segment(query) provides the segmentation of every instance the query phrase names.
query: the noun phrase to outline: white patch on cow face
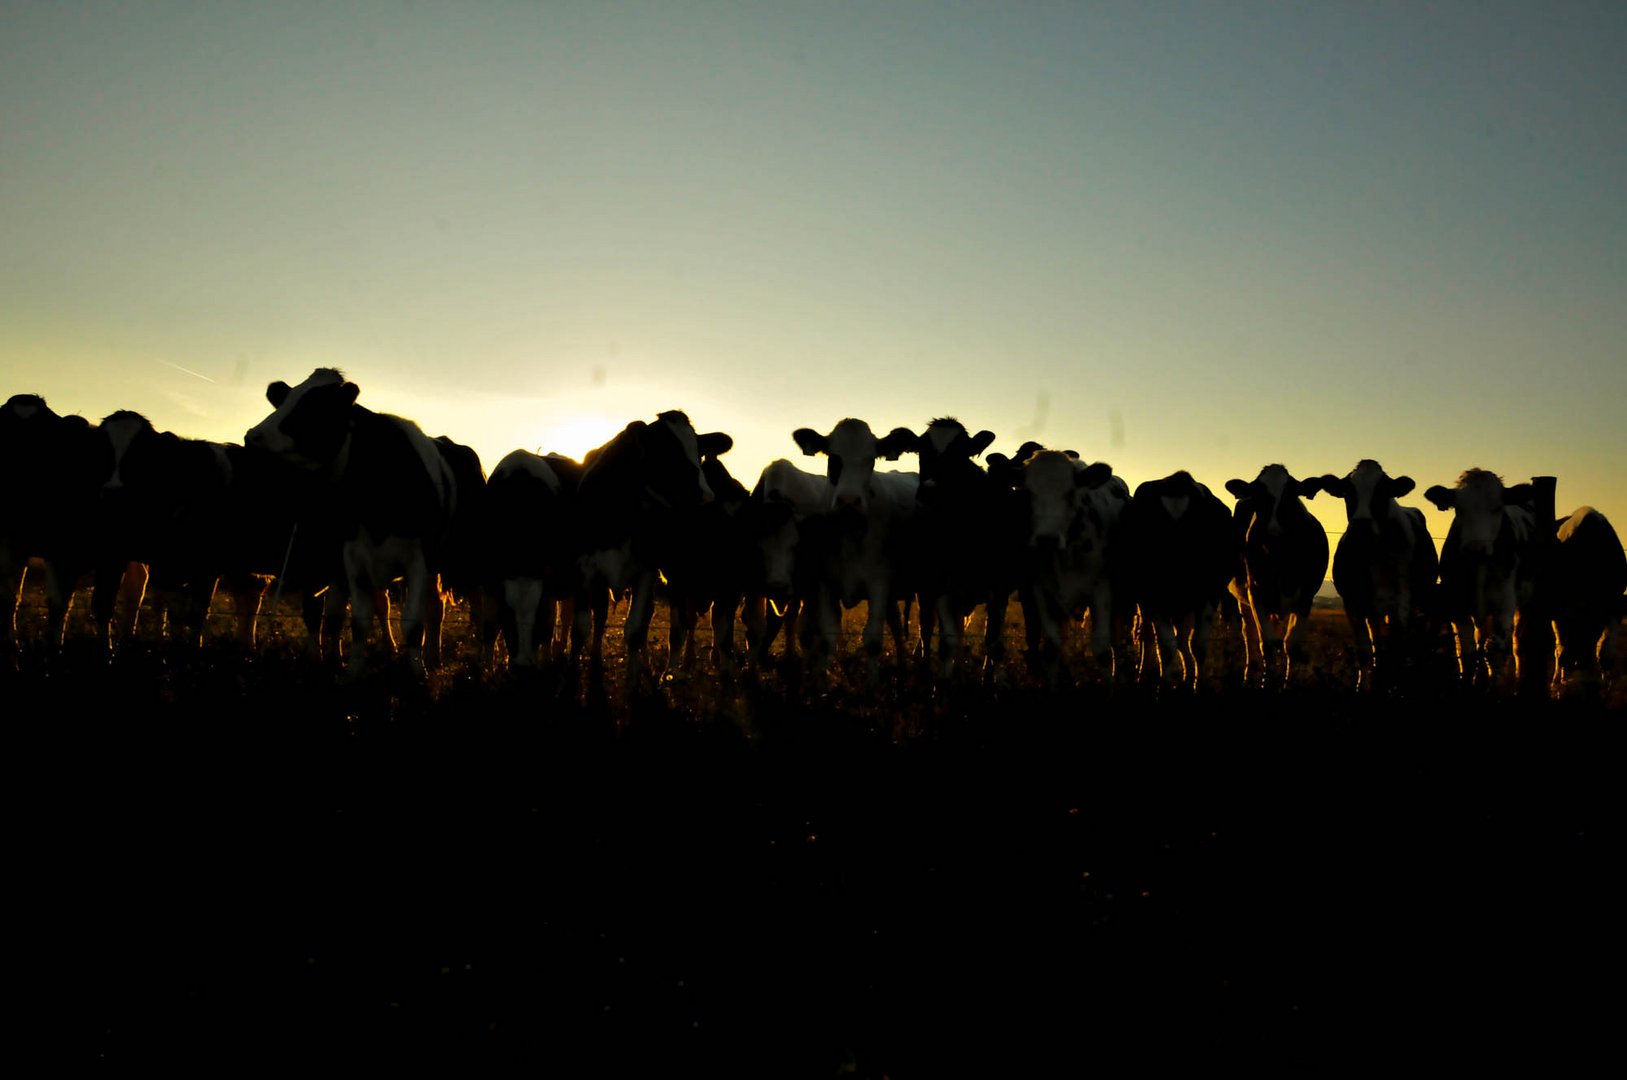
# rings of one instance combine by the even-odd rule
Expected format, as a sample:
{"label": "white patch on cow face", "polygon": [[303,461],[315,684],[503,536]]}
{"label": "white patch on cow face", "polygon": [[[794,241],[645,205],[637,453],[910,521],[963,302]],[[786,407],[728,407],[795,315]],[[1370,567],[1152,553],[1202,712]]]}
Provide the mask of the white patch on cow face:
{"label": "white patch on cow face", "polygon": [[246,444],[278,456],[287,457],[293,453],[294,441],[282,431],[282,426],[287,417],[291,415],[306,394],[318,387],[343,384],[343,376],[333,369],[319,369],[298,386],[290,389],[283,401],[266,419],[248,431],[245,437]]}
{"label": "white patch on cow face", "polygon": [[1053,542],[1058,549],[1064,549],[1079,505],[1079,491],[1074,463],[1063,454],[1053,451],[1042,451],[1034,456],[1023,469],[1023,488],[1029,494],[1031,528],[1029,540],[1030,547]]}
{"label": "white patch on cow face", "polygon": [[1273,537],[1280,537],[1284,531],[1281,522],[1281,507],[1291,476],[1282,465],[1269,465],[1262,468],[1255,482],[1262,487],[1270,501],[1270,512],[1265,524],[1266,535]]}
{"label": "white patch on cow face", "polygon": [[10,412],[18,419],[24,421],[31,420],[39,411],[39,407],[32,401],[17,401],[10,404]]}
{"label": "white patch on cow face", "polygon": [[925,437],[934,454],[941,454],[945,452],[958,436],[962,434],[962,429],[957,426],[942,424],[935,424],[928,427]]}
{"label": "white patch on cow face", "polygon": [[101,425],[112,449],[112,471],[102,486],[105,491],[123,490],[122,467],[126,454],[136,438],[149,426],[134,416],[123,416],[106,421]]}
{"label": "white patch on cow face", "polygon": [[668,416],[661,420],[678,440],[687,460],[694,466],[702,504],[710,504],[715,498],[701,467],[697,436],[691,423],[680,421],[676,416]]}
{"label": "white patch on cow face", "polygon": [[849,508],[863,511],[868,508],[871,492],[871,482],[879,451],[879,441],[865,421],[849,419],[838,424],[828,437],[826,454],[836,466],[833,488],[833,503],[838,508]]}
{"label": "white patch on cow face", "polygon": [[1171,521],[1179,521],[1190,506],[1191,498],[1186,495],[1161,495],[1160,502]]}
{"label": "white patch on cow face", "polygon": [[1354,497],[1348,504],[1348,522],[1375,521],[1377,516],[1378,489],[1385,478],[1383,470],[1373,462],[1363,461],[1345,479],[1351,486]]}

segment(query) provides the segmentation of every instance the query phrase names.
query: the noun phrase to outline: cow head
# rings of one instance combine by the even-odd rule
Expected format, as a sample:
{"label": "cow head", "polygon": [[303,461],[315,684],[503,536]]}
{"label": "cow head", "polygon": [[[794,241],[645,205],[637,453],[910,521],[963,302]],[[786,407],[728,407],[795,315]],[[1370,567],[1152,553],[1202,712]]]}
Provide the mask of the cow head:
{"label": "cow head", "polygon": [[106,470],[102,478],[102,492],[104,497],[114,497],[122,494],[127,487],[127,466],[134,465],[137,472],[141,472],[145,463],[143,459],[150,456],[150,443],[157,438],[157,433],[149,421],[141,414],[127,410],[120,410],[104,418],[98,426],[105,439],[110,456],[106,461]]}
{"label": "cow head", "polygon": [[971,460],[980,455],[995,440],[994,432],[984,430],[972,436],[959,421],[953,418],[932,419],[924,432],[917,437],[915,449],[919,457],[920,485],[917,496],[924,502],[930,502],[941,482],[953,482],[954,476],[978,468]]}
{"label": "cow head", "polygon": [[[1327,473],[1316,480],[1321,490],[1345,500],[1348,524],[1352,533],[1378,534],[1381,522],[1391,519],[1395,512],[1395,500],[1410,493],[1415,487],[1415,481],[1409,476],[1389,477],[1377,460],[1363,459],[1343,479]],[[1315,491],[1306,493],[1306,498],[1314,498]]]}
{"label": "cow head", "polygon": [[688,416],[680,410],[659,413],[654,423],[633,421],[609,443],[589,453],[585,459],[584,483],[618,490],[630,482],[647,500],[667,510],[684,510],[712,503],[715,497],[702,468],[702,457],[714,457],[732,448],[732,437],[720,432],[697,435]]}
{"label": "cow head", "polygon": [[1238,515],[1253,537],[1278,538],[1284,534],[1288,517],[1293,512],[1305,513],[1296,500],[1312,497],[1322,489],[1322,478],[1314,477],[1301,481],[1296,479],[1281,464],[1270,464],[1263,468],[1252,483],[1233,478],[1225,483],[1226,490],[1238,500]]}
{"label": "cow head", "polygon": [[1484,469],[1472,468],[1461,474],[1454,489],[1435,484],[1425,492],[1425,497],[1441,511],[1454,511],[1454,524],[1460,551],[1467,555],[1491,556],[1504,532],[1506,511],[1514,506],[1528,511],[1536,492],[1530,483],[1506,487],[1500,477]]}
{"label": "cow head", "polygon": [[1029,547],[1045,550],[1064,550],[1072,542],[1087,541],[1099,535],[1105,524],[1090,499],[1090,493],[1112,480],[1112,467],[1104,463],[1084,465],[1076,457],[1060,451],[1041,450],[1034,453],[1020,468],[1017,488],[1026,498],[1028,507]]}
{"label": "cow head", "polygon": [[296,388],[278,380],[268,386],[266,396],[274,410],[267,418],[246,433],[245,442],[250,448],[269,453],[304,469],[317,470],[333,466],[340,456],[351,428],[351,409],[359,396],[359,387],[349,382],[335,369],[322,368],[316,370]]}
{"label": "cow head", "polygon": [[849,418],[838,423],[829,435],[821,435],[808,427],[793,431],[793,438],[804,453],[811,456],[822,453],[828,457],[827,474],[831,484],[832,509],[866,513],[873,493],[872,480],[877,459],[896,460],[903,453],[917,451],[919,439],[908,428],[896,428],[879,440],[865,421]]}

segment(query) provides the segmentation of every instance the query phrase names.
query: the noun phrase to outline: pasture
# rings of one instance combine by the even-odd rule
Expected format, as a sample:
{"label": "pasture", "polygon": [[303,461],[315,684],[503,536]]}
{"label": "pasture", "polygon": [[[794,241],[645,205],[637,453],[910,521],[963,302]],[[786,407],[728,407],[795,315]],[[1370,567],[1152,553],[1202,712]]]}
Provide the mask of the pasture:
{"label": "pasture", "polygon": [[[911,672],[862,695],[857,660],[830,684],[685,679],[624,692],[611,632],[605,690],[578,693],[555,678],[479,678],[465,618],[448,619],[457,659],[422,685],[384,663],[356,686],[303,659],[291,607],[280,638],[251,660],[222,638],[188,651],[140,635],[106,665],[78,639],[54,659],[29,649],[3,674],[22,814],[15,859],[28,995],[70,1056],[187,1067],[270,1062],[550,1069],[573,1077],[682,1069],[710,1075],[924,1077],[971,1069],[1010,1075],[1094,1062],[1245,1061],[1257,1067],[1315,1067],[1347,1045],[1451,1053],[1455,1062],[1539,1046],[1553,1063],[1603,1040],[1607,1004],[1590,973],[1608,952],[1620,834],[1615,779],[1623,672],[1604,696],[1557,701],[1462,691],[1445,678],[1406,695],[1362,698],[1349,691],[1343,615],[1316,613],[1313,676],[1287,693],[1244,690],[1222,673],[1237,638],[1217,632],[1210,681],[1197,695],[1095,686],[1082,660],[1076,685],[1052,693],[1029,685],[1014,635],[1011,687],[934,689]],[[654,664],[665,662],[665,624],[652,635]]]}

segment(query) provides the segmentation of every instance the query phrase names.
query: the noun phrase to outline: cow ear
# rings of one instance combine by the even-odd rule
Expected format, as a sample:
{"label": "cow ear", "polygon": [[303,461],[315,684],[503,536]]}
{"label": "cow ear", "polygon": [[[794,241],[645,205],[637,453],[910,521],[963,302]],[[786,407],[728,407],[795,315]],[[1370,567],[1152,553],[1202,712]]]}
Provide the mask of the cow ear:
{"label": "cow ear", "polygon": [[1083,469],[1075,470],[1075,486],[1090,489],[1097,488],[1112,478],[1112,467],[1103,461],[1089,465]]}
{"label": "cow ear", "polygon": [[341,387],[341,395],[346,405],[354,404],[359,395],[359,385],[349,382],[344,382]]}
{"label": "cow ear", "polygon": [[1226,490],[1235,497],[1239,499],[1245,498],[1249,493],[1250,485],[1246,482],[1240,479],[1230,479],[1224,485]]}
{"label": "cow ear", "polygon": [[1416,485],[1414,479],[1408,476],[1402,476],[1391,480],[1389,484],[1389,492],[1392,498],[1404,496],[1413,491]]}
{"label": "cow ear", "polygon": [[1077,451],[1069,449],[1064,451],[1065,456],[1073,460],[1080,460],[1081,456]]}
{"label": "cow ear", "polygon": [[896,461],[904,452],[916,452],[919,444],[918,436],[908,428],[896,427],[878,443],[878,456],[889,461]]}
{"label": "cow ear", "polygon": [[1442,511],[1452,509],[1455,503],[1455,492],[1441,485],[1432,485],[1424,494],[1426,499]]}
{"label": "cow ear", "polygon": [[1043,449],[1043,445],[1036,441],[1030,440],[1023,443],[1018,449],[1014,458],[1016,463],[1023,464],[1035,453]]}
{"label": "cow ear", "polygon": [[1291,490],[1302,498],[1307,499],[1313,499],[1322,489],[1322,482],[1320,477],[1308,477],[1302,480],[1294,481]]}
{"label": "cow ear", "polygon": [[995,439],[994,433],[984,429],[969,439],[969,456],[974,457],[980,456]]}
{"label": "cow ear", "polygon": [[728,452],[733,446],[732,436],[722,432],[713,432],[697,436],[697,446],[700,456],[715,456]]}
{"label": "cow ear", "polygon": [[268,402],[275,408],[280,408],[287,397],[291,388],[286,382],[279,380],[268,385],[266,395]]}
{"label": "cow ear", "polygon": [[1343,478],[1328,474],[1324,474],[1317,478],[1320,490],[1336,497],[1345,498],[1349,496],[1350,492],[1349,485]]}
{"label": "cow ear", "polygon": [[1523,483],[1504,489],[1504,499],[1505,505],[1513,505],[1525,507],[1529,507],[1535,497],[1536,490],[1533,484]]}
{"label": "cow ear", "polygon": [[792,432],[793,439],[806,455],[811,456],[828,451],[828,443],[827,438],[810,428],[799,428]]}

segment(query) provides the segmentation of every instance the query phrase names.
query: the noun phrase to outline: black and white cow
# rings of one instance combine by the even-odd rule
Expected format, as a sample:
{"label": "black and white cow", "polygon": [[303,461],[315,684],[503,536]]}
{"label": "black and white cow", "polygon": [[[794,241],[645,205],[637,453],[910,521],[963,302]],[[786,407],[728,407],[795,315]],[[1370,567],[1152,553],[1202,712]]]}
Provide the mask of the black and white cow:
{"label": "black and white cow", "polygon": [[692,511],[714,499],[701,467],[701,457],[725,453],[732,445],[732,438],[721,431],[698,435],[686,414],[675,410],[660,413],[654,422],[634,421],[608,443],[588,453],[577,497],[576,541],[581,576],[571,647],[573,661],[578,659],[591,631],[590,660],[596,665],[601,659],[609,597],[630,590],[632,596],[623,630],[630,690],[632,677],[643,670],[645,647],[655,599],[656,582],[663,563],[673,558],[675,531]]}
{"label": "black and white cow", "polygon": [[1319,478],[1320,490],[1345,500],[1347,527],[1336,546],[1332,563],[1332,578],[1352,630],[1358,663],[1357,687],[1372,689],[1375,677],[1414,659],[1428,646],[1427,634],[1419,632],[1433,609],[1439,562],[1421,509],[1401,506],[1396,500],[1412,492],[1416,484],[1410,476],[1390,477],[1375,459],[1363,459],[1343,478],[1328,473]]}
{"label": "black and white cow", "polygon": [[967,620],[977,606],[985,607],[984,662],[986,674],[997,680],[1003,677],[1005,613],[1018,579],[1017,558],[1020,550],[1011,522],[1013,491],[974,461],[994,441],[994,433],[986,430],[973,435],[955,418],[936,418],[916,439],[920,465],[919,508],[910,552],[920,600],[921,648],[928,663],[934,629],[939,633],[937,676],[947,680],[961,651]]}
{"label": "black and white cow", "polygon": [[0,648],[9,651],[16,647],[16,614],[30,559],[39,559],[44,570],[47,607],[46,641],[51,648],[60,647],[77,578],[94,568],[91,545],[96,533],[97,490],[105,468],[106,452],[91,424],[80,416],[58,416],[38,395],[22,394],[10,397],[0,409],[0,598],[6,606],[0,621]]}
{"label": "black and white cow", "polygon": [[1556,523],[1552,557],[1538,587],[1544,612],[1550,617],[1555,637],[1555,663],[1551,683],[1555,692],[1597,684],[1601,672],[1611,670],[1615,659],[1615,639],[1620,621],[1627,612],[1627,554],[1617,533],[1606,517],[1587,505]]}
{"label": "black and white cow", "polygon": [[1250,678],[1249,668],[1258,662],[1257,681],[1273,681],[1272,668],[1283,665],[1277,681],[1284,681],[1309,659],[1304,644],[1312,604],[1329,566],[1329,547],[1325,529],[1305,507],[1301,497],[1313,497],[1321,488],[1321,478],[1297,479],[1281,464],[1268,464],[1253,481],[1230,479],[1225,488],[1238,500],[1233,517],[1243,531],[1241,546],[1242,571],[1229,585],[1240,607],[1246,657],[1245,682]]}
{"label": "black and white cow", "polygon": [[359,388],[335,369],[321,368],[296,387],[280,381],[269,384],[266,395],[274,411],[245,435],[247,444],[322,477],[327,484],[351,606],[353,638],[348,672],[356,678],[366,669],[366,644],[374,621],[374,593],[394,580],[406,579],[401,623],[408,660],[416,672],[425,669],[425,628],[431,624],[431,606],[442,603],[438,578],[444,566],[459,504],[456,473],[438,444],[409,419],[374,412],[358,404]]}
{"label": "black and white cow", "polygon": [[908,428],[898,427],[879,439],[865,421],[847,418],[823,435],[807,427],[795,430],[792,437],[806,455],[826,454],[829,502],[822,524],[827,533],[819,544],[818,593],[815,608],[816,668],[825,668],[836,653],[842,608],[867,603],[867,622],[863,633],[867,686],[878,682],[884,624],[892,626],[896,653],[901,663],[906,655],[899,602],[911,594],[915,585],[908,572],[909,527],[917,515],[919,478],[915,473],[875,471],[877,459],[895,460],[903,453],[916,451],[918,439]]}
{"label": "black and white cow", "polygon": [[585,465],[558,454],[540,455],[517,449],[498,462],[487,483],[482,545],[485,586],[505,640],[511,664],[520,668],[535,667],[541,649],[545,661],[555,659],[554,637],[558,604],[573,612],[580,579],[574,533],[575,500]]}
{"label": "black and white cow", "polygon": [[1138,486],[1125,513],[1123,527],[1132,595],[1139,609],[1143,674],[1145,670],[1149,632],[1156,636],[1158,662],[1165,683],[1197,687],[1206,655],[1214,617],[1236,571],[1237,549],[1230,510],[1209,489],[1184,470]]}
{"label": "black and white cow", "polygon": [[1532,507],[1538,493],[1532,483],[1506,487],[1500,476],[1478,467],[1464,471],[1453,488],[1434,484],[1424,494],[1438,509],[1455,514],[1440,554],[1440,608],[1452,622],[1457,639],[1459,670],[1465,681],[1500,680],[1509,657],[1513,656],[1516,679],[1523,660],[1513,636],[1518,614],[1533,598],[1538,566],[1537,547],[1548,524]]}
{"label": "black and white cow", "polygon": [[1086,464],[1068,452],[1038,449],[1022,463],[1008,463],[997,455],[991,455],[991,466],[1015,491],[1016,518],[1022,545],[1018,588],[1022,603],[1030,666],[1041,671],[1047,684],[1055,687],[1061,678],[1065,624],[1090,616],[1090,650],[1099,670],[1112,682],[1116,672],[1113,642],[1127,626],[1132,608],[1121,528],[1130,497],[1128,486],[1104,463]]}

